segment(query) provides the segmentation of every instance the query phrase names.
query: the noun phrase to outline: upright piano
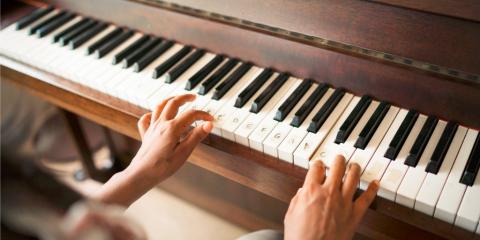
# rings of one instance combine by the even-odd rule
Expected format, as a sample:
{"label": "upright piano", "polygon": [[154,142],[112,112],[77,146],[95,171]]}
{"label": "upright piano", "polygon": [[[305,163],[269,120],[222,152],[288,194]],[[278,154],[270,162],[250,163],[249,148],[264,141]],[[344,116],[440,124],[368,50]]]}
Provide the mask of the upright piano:
{"label": "upright piano", "polygon": [[235,1],[207,0],[84,0],[32,1],[7,4],[3,11],[0,39],[0,58],[2,78],[60,107],[132,138],[139,139],[135,124],[139,117],[167,97],[184,93],[196,93],[197,101],[182,107],[181,111],[199,109],[210,112],[216,118],[214,131],[194,152],[189,162],[249,189],[254,190],[286,205],[302,183],[311,159],[323,159],[328,166],[334,154],[343,154],[349,162],[357,162],[362,168],[360,191],[373,179],[379,179],[381,184],[378,196],[361,225],[358,234],[375,239],[396,239],[414,237],[434,239],[480,239],[480,229],[480,74],[480,3],[474,0],[454,1],[412,0],[332,1],[239,0]]}

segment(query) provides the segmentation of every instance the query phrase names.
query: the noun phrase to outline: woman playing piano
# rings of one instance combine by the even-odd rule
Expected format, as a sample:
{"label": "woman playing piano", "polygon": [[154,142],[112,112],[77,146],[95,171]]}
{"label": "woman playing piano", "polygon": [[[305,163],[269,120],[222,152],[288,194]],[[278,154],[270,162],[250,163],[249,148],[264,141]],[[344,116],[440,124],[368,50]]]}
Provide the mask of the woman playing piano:
{"label": "woman playing piano", "polygon": [[[151,113],[146,114],[138,121],[138,126],[142,139],[142,144],[137,154],[130,165],[126,170],[115,175],[104,185],[94,198],[104,203],[128,206],[153,187],[170,176],[181,167],[197,144],[208,135],[212,128],[213,117],[204,111],[188,111],[177,116],[178,109],[184,104],[195,99],[194,95],[187,94],[166,99]],[[337,156],[327,178],[325,174],[327,168],[320,160],[312,161],[303,186],[292,199],[284,221],[285,225],[285,239],[350,239],[368,207],[373,200],[378,189],[378,182],[372,182],[366,191],[354,200],[354,194],[359,183],[360,167],[356,164],[345,166],[345,159],[341,156]],[[261,232],[245,236],[241,239],[257,239],[261,236],[269,235],[267,239],[281,238],[280,234],[269,232]],[[192,123],[199,120],[206,121],[191,130],[188,130]]]}
{"label": "woman playing piano", "polygon": [[[128,168],[112,176],[86,204],[74,206],[65,219],[60,219],[58,224],[42,220],[41,224],[51,226],[42,229],[42,237],[48,232],[50,239],[83,239],[90,234],[98,234],[100,230],[107,239],[145,239],[140,227],[124,218],[122,213],[116,206],[127,207],[159,183],[175,173],[184,163],[198,143],[208,135],[213,127],[213,117],[204,111],[191,110],[178,114],[178,110],[182,105],[195,100],[195,95],[188,94],[168,98],[157,106],[153,112],[143,115],[137,124],[143,143]],[[258,231],[241,237],[239,240],[280,239],[351,239],[366,210],[374,198],[378,189],[378,182],[372,182],[366,191],[355,199],[354,195],[359,184],[360,168],[357,164],[345,165],[345,159],[338,155],[329,171],[330,175],[326,176],[326,167],[321,160],[312,161],[304,183],[292,200],[284,220],[284,233],[271,230]],[[2,185],[10,180],[8,176],[13,174],[11,166],[7,167],[2,165]],[[16,211],[6,211],[6,217],[13,215],[18,218]],[[190,127],[194,121],[204,121],[191,130]],[[15,196],[11,194],[2,194],[2,202],[13,203],[8,199],[4,201],[3,196]],[[13,204],[18,208],[18,200],[14,199]],[[49,178],[48,174],[44,174],[41,179]],[[59,192],[69,192],[65,189]]]}

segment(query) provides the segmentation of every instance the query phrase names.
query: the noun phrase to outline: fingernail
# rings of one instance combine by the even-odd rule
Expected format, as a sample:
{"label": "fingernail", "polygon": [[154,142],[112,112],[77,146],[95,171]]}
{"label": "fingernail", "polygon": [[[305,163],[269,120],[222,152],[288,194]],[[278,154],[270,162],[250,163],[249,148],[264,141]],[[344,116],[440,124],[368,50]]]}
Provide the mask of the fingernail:
{"label": "fingernail", "polygon": [[375,189],[379,189],[380,184],[379,180],[374,180],[373,183],[375,187]]}
{"label": "fingernail", "polygon": [[203,130],[207,133],[210,133],[213,128],[213,123],[210,121],[206,122],[202,125]]}

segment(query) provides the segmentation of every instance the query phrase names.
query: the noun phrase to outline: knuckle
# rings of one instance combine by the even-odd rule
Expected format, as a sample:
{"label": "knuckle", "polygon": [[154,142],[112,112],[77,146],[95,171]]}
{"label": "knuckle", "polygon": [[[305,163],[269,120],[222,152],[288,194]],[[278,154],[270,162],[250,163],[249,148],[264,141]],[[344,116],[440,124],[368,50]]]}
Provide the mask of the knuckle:
{"label": "knuckle", "polygon": [[199,110],[191,109],[190,109],[186,111],[185,114],[187,116],[193,116],[197,114]]}
{"label": "knuckle", "polygon": [[335,195],[337,193],[338,189],[332,184],[328,186],[327,189],[326,188],[328,194],[331,195]]}

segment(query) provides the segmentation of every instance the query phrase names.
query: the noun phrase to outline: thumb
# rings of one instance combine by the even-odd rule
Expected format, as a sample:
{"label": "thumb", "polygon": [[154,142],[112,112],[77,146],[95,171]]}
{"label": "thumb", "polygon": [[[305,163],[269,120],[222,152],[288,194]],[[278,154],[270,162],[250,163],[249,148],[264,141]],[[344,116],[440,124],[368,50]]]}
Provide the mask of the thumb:
{"label": "thumb", "polygon": [[180,145],[184,145],[181,147],[185,149],[183,150],[187,150],[193,151],[194,148],[205,138],[206,138],[213,128],[213,123],[209,121],[208,121],[199,126],[195,127],[188,136],[184,139]]}
{"label": "thumb", "polygon": [[183,164],[192,152],[195,147],[205,138],[206,138],[211,131],[213,127],[212,122],[206,122],[201,125],[194,128],[186,138],[180,143],[175,152],[177,156],[175,157],[173,162],[171,163],[172,165],[171,169],[175,171]]}

